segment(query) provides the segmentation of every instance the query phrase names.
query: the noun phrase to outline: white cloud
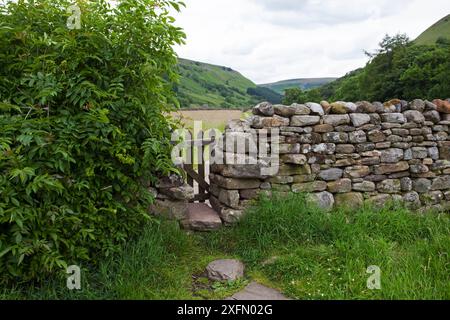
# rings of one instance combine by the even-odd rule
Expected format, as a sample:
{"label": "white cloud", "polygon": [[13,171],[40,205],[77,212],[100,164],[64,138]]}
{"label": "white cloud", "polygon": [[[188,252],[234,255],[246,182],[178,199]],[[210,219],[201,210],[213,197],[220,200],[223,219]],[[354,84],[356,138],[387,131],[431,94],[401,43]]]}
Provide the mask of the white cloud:
{"label": "white cloud", "polygon": [[367,59],[362,51],[374,49],[385,34],[407,33],[412,39],[450,11],[450,2],[446,0],[382,0],[376,1],[366,0],[188,0],[186,9],[176,16],[178,25],[185,29],[187,36],[187,44],[177,48],[178,55],[185,58],[227,66],[239,71],[257,83],[263,83],[292,78],[310,77],[341,76],[350,71],[363,66]]}

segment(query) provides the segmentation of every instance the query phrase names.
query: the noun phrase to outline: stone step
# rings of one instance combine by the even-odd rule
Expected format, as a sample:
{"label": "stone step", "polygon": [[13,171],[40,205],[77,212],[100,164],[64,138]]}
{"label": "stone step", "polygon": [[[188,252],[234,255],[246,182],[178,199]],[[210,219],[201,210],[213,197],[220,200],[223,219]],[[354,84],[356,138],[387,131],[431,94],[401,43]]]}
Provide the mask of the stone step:
{"label": "stone step", "polygon": [[252,282],[241,291],[235,294],[231,297],[225,300],[268,300],[272,301],[283,300],[291,300],[285,296],[277,290],[267,287],[256,282]]}
{"label": "stone step", "polygon": [[222,222],[219,214],[205,203],[188,203],[188,212],[185,219],[181,223],[183,228],[188,230],[197,231],[213,231],[222,228]]}

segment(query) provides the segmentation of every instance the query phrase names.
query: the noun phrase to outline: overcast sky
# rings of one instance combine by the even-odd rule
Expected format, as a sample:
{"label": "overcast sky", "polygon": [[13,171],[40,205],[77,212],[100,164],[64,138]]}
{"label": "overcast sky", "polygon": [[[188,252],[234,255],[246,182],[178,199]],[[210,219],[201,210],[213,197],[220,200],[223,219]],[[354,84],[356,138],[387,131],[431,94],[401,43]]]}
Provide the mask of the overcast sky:
{"label": "overcast sky", "polygon": [[365,64],[367,59],[362,50],[373,50],[386,33],[393,35],[399,32],[408,34],[413,39],[432,24],[450,12],[450,1],[446,0],[185,0],[187,7],[177,16],[177,24],[187,32],[187,45],[175,48],[180,57],[231,67],[258,84],[294,78],[340,76]]}

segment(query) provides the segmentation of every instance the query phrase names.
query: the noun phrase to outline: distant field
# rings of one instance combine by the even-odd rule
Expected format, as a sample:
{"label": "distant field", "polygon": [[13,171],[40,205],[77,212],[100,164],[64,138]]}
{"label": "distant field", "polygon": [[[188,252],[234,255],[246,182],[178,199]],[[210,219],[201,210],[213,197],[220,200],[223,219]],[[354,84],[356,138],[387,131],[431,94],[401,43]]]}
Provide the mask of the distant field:
{"label": "distant field", "polygon": [[225,126],[229,120],[234,120],[239,119],[243,116],[243,112],[239,110],[180,110],[180,111],[172,113],[173,116],[182,120],[182,122],[189,127],[193,126],[194,121],[203,121],[203,129],[218,128],[216,129],[223,130]]}

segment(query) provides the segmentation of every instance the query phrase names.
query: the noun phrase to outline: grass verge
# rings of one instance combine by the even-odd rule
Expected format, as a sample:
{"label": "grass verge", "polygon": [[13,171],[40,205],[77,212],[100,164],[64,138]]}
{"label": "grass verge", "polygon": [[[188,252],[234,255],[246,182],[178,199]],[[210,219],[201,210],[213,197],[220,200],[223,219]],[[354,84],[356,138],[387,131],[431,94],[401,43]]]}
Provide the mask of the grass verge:
{"label": "grass verge", "polygon": [[[252,280],[277,288],[294,299],[450,299],[450,284],[448,275],[450,270],[450,222],[448,214],[415,214],[396,204],[391,204],[377,210],[367,207],[356,210],[338,209],[328,213],[307,204],[304,195],[292,195],[287,198],[262,198],[254,207],[249,209],[245,218],[233,228],[225,228],[217,233],[189,235],[179,229],[176,223],[164,221],[150,224],[146,227],[141,237],[125,246],[122,253],[104,261],[97,270],[83,269],[83,281],[82,290],[75,292],[67,291],[64,281],[55,280],[38,287],[24,286],[0,290],[0,299],[222,299],[239,290]],[[242,259],[246,264],[247,278],[240,282],[220,284],[208,282],[202,273],[207,264],[214,259],[230,257]],[[381,269],[381,290],[368,290],[367,283],[370,274],[366,273],[367,268],[374,265]]]}

